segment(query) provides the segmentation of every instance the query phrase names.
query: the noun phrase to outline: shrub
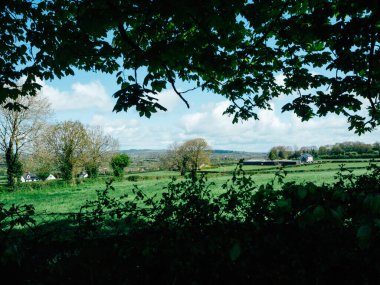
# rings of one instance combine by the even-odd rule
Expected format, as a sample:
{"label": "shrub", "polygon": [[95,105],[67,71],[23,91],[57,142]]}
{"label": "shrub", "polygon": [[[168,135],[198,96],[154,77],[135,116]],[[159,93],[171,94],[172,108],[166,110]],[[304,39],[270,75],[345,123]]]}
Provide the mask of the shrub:
{"label": "shrub", "polygon": [[111,159],[111,166],[116,177],[123,177],[124,175],[124,168],[128,166],[130,163],[130,159],[128,155],[126,154],[115,154]]}
{"label": "shrub", "polygon": [[[114,284],[226,284],[280,284],[326,284],[331,282],[353,284],[371,284],[373,280],[380,280],[380,270],[380,168],[372,164],[365,175],[356,176],[349,170],[343,168],[336,174],[336,182],[331,185],[316,185],[312,183],[283,183],[285,172],[280,168],[272,181],[265,185],[257,186],[251,177],[240,168],[236,169],[231,178],[223,185],[221,194],[213,194],[206,176],[189,176],[184,180],[172,179],[160,197],[149,197],[134,185],[132,198],[127,195],[115,197],[111,194],[113,187],[109,181],[104,190],[97,190],[97,199],[87,202],[76,215],[67,229],[74,228],[75,234],[62,241],[62,224],[52,238],[50,227],[48,237],[39,229],[37,238],[25,242],[23,254],[18,254],[17,262],[4,264],[9,268],[3,275],[19,272],[13,278],[24,278],[15,281],[38,280],[38,284],[46,284],[53,280],[59,280],[63,283],[72,280],[81,283],[88,281],[88,273],[99,285],[110,281]],[[280,190],[274,190],[275,182],[282,185]],[[34,267],[26,266],[32,262]]]}

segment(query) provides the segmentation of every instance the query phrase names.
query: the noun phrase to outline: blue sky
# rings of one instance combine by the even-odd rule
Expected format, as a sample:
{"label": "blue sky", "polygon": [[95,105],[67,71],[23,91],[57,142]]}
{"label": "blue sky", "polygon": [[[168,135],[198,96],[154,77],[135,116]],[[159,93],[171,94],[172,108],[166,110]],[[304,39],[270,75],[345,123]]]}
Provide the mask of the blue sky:
{"label": "blue sky", "polygon": [[[188,139],[200,137],[205,138],[213,149],[225,149],[258,152],[266,152],[274,145],[282,145],[295,147],[308,146],[318,146],[346,141],[362,141],[368,143],[373,143],[380,140],[380,132],[379,128],[373,132],[360,136],[348,131],[348,125],[345,118],[332,115],[303,122],[292,113],[281,113],[281,106],[290,99],[286,96],[282,96],[272,103],[273,111],[262,110],[258,112],[260,121],[251,120],[242,123],[232,124],[232,118],[222,114],[229,104],[222,96],[207,93],[197,90],[184,94],[190,105],[189,110],[170,88],[157,95],[161,104],[168,108],[167,112],[156,113],[149,119],[139,116],[135,110],[117,113],[111,112],[116,100],[111,96],[118,88],[114,75],[78,71],[75,76],[43,82],[42,95],[47,97],[51,104],[55,114],[52,120],[56,122],[67,120],[78,120],[87,125],[94,125],[103,127],[104,131],[119,139],[120,149],[165,149],[174,142],[180,143]],[[180,89],[185,90],[186,86],[179,84]],[[281,82],[281,74],[278,78]]]}

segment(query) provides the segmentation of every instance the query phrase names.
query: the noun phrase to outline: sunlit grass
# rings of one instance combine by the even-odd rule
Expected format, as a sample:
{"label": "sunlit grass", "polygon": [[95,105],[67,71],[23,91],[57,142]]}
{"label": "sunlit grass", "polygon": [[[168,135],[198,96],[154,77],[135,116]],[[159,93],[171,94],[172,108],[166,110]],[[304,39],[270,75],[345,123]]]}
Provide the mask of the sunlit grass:
{"label": "sunlit grass", "polygon": [[[96,197],[96,190],[101,190],[105,188],[105,181],[98,180],[94,181],[88,179],[76,185],[60,185],[56,183],[45,183],[41,189],[31,189],[16,190],[11,192],[4,190],[0,193],[0,201],[6,205],[17,204],[33,204],[37,214],[50,213],[57,213],[64,214],[77,212],[84,203],[88,200],[94,200]],[[141,190],[149,196],[160,195],[171,180],[171,177],[177,177],[177,179],[182,179],[177,172],[167,171],[158,171],[156,172],[151,172],[127,175],[122,181],[114,181],[113,184],[115,191],[110,195],[120,196],[126,194],[133,196],[132,190],[135,185]],[[287,173],[284,179],[285,182],[293,181],[299,183],[312,182],[319,185],[334,182],[336,174],[340,168],[340,164],[334,163],[326,163],[322,164],[315,164],[285,167],[284,169]],[[264,184],[269,183],[275,178],[275,173],[279,168],[254,166],[243,166],[243,170],[262,170],[251,175],[257,186]],[[221,186],[231,178],[231,174],[226,172],[220,171],[220,173],[213,173],[208,175],[208,182],[213,184],[210,188],[215,195],[223,191]],[[355,162],[353,163],[347,163],[345,167],[353,170],[354,174],[361,174],[365,172],[368,162]],[[128,180],[131,175],[133,175],[143,179],[135,181]],[[236,166],[226,167],[229,171],[233,171]],[[276,181],[274,186],[279,187],[279,185]]]}

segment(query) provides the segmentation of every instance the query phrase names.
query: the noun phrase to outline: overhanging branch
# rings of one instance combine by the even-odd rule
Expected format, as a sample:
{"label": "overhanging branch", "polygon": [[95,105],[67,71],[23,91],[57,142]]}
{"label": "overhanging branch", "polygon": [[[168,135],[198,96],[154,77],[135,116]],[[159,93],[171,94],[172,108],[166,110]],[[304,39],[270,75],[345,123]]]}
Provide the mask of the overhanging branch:
{"label": "overhanging branch", "polygon": [[168,80],[172,87],[175,93],[180,97],[182,101],[186,104],[187,108],[190,108],[190,106],[187,100],[182,96],[183,92],[182,93],[177,90],[175,86],[175,81],[171,74],[170,75],[170,70],[166,67],[165,67]]}

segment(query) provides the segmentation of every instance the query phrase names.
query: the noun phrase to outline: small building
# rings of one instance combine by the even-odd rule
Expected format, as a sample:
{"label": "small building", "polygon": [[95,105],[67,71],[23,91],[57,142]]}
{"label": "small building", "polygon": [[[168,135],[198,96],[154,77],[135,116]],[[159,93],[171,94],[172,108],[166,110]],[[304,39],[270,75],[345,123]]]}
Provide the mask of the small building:
{"label": "small building", "polygon": [[80,178],[88,178],[88,173],[84,171],[83,171],[77,176]]}
{"label": "small building", "polygon": [[45,180],[55,180],[56,178],[54,175],[50,174],[49,175]]}
{"label": "small building", "polygon": [[305,153],[300,156],[300,161],[303,163],[312,163],[313,161],[313,156],[311,154]]}
{"label": "small building", "polygon": [[29,172],[27,173],[22,176],[21,175],[20,181],[23,182],[31,182],[38,181],[41,179],[38,176],[32,173]]}

